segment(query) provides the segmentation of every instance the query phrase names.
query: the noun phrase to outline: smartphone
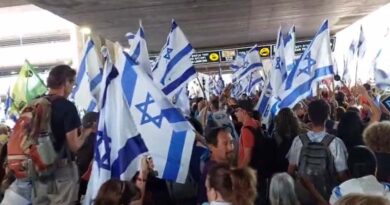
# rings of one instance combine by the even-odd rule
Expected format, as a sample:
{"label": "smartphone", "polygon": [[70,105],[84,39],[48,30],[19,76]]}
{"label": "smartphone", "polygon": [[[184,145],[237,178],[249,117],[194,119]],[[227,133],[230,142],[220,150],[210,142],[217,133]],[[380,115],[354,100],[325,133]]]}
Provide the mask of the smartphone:
{"label": "smartphone", "polygon": [[390,111],[390,96],[386,97],[383,101],[382,99],[382,103],[389,113]]}

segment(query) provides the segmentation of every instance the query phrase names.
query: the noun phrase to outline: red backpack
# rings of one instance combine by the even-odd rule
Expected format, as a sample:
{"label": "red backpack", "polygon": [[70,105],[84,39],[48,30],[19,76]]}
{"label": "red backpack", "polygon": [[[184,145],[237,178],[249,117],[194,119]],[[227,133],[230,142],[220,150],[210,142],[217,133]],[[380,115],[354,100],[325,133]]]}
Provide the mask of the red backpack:
{"label": "red backpack", "polygon": [[14,174],[16,178],[23,178],[30,177],[33,173],[41,175],[49,171],[53,164],[57,161],[58,155],[53,146],[53,138],[51,130],[51,102],[61,96],[45,96],[33,100],[23,109],[19,117],[9,138],[8,144],[7,157],[8,167]]}

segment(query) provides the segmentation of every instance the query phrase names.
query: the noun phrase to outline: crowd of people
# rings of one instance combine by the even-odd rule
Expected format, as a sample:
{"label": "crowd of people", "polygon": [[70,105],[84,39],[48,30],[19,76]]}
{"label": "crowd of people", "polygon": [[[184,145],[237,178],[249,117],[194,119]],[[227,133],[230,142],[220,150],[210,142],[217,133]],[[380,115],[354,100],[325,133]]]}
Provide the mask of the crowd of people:
{"label": "crowd of people", "polygon": [[[142,156],[139,169],[131,181],[112,179],[103,184],[93,202],[96,205],[126,205],[130,204],[159,205],[295,205],[327,204],[338,205],[366,204],[371,205],[390,205],[390,120],[390,112],[382,105],[374,100],[387,97],[378,95],[368,83],[363,86],[357,85],[350,88],[342,86],[320,90],[319,96],[301,101],[292,108],[281,108],[275,117],[267,122],[253,109],[262,91],[252,96],[244,95],[237,99],[231,97],[231,85],[228,85],[220,96],[211,96],[209,100],[202,98],[191,99],[191,115],[186,117],[198,134],[193,149],[188,176],[185,185],[157,178],[153,170],[153,160],[149,155]],[[12,152],[15,140],[10,138],[16,136],[19,129],[24,140],[35,130],[16,126],[13,129],[0,125],[0,162],[3,166],[0,170],[2,205],[15,204],[79,204],[83,202],[91,172],[91,166],[94,156],[99,114],[94,112],[88,113],[81,120],[74,104],[67,99],[74,85],[76,72],[68,66],[60,65],[52,69],[47,80],[49,91],[45,97],[50,103],[51,111],[50,130],[53,134],[54,162],[49,166],[39,169],[28,160],[17,158]],[[40,147],[28,147],[22,151],[33,156],[35,152],[39,152],[44,144],[39,140]],[[30,170],[38,170],[32,174]]]}

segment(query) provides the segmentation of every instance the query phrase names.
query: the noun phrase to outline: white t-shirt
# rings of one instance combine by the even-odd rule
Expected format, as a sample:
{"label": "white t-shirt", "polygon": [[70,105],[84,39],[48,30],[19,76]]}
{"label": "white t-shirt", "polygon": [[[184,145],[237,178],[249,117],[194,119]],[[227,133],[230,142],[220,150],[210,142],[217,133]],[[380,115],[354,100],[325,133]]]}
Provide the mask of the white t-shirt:
{"label": "white t-shirt", "polygon": [[377,181],[376,177],[372,175],[369,175],[364,177],[353,179],[346,181],[340,185],[335,187],[332,192],[332,194],[329,200],[329,203],[333,205],[334,204],[340,199],[344,196],[351,193],[362,194],[374,196],[382,196],[390,200],[390,184],[385,183],[381,183]]}
{"label": "white t-shirt", "polygon": [[[348,169],[346,160],[347,162],[348,153],[344,143],[343,142],[340,138],[336,137],[329,145],[329,149],[334,158],[334,162],[336,171],[340,172],[344,171]],[[286,156],[288,160],[290,165],[298,165],[301,151],[303,144],[298,135],[294,140],[290,149]],[[309,131],[307,134],[308,138],[313,142],[321,142],[323,139],[327,134],[325,131],[317,132]]]}

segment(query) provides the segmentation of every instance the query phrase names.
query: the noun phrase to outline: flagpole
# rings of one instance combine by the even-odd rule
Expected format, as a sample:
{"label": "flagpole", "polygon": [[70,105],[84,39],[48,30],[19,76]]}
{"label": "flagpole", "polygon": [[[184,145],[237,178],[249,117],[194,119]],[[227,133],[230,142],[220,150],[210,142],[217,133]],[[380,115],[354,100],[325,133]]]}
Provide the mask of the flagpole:
{"label": "flagpole", "polygon": [[199,84],[199,85],[201,88],[204,98],[206,99],[206,96],[204,88],[202,85],[202,83],[200,81],[198,75],[196,78]]}
{"label": "flagpole", "polygon": [[358,64],[359,60],[357,60],[355,71],[355,85],[357,85],[357,76],[358,68]]}

